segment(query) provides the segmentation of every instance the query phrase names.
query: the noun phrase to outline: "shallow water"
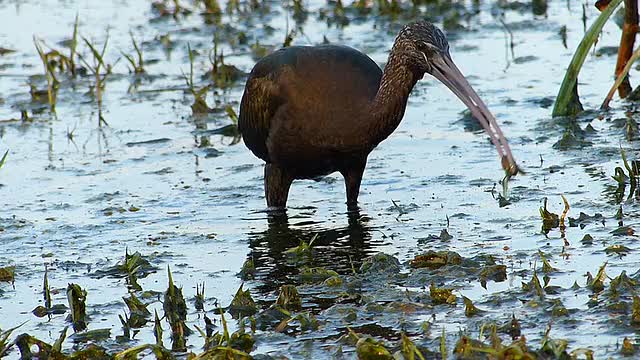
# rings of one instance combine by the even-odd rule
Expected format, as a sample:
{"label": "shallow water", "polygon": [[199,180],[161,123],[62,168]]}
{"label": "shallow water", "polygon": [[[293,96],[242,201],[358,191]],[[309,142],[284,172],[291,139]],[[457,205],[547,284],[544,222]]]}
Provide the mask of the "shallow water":
{"label": "shallow water", "polygon": [[[403,328],[435,352],[444,327],[450,352],[460,330],[477,335],[481,322],[506,322],[517,316],[529,344],[537,344],[551,320],[551,337],[570,340],[570,348],[590,347],[600,357],[616,353],[623,337],[636,337],[636,329],[629,322],[630,315],[611,314],[602,306],[588,307],[591,290],[585,289],[587,271],[594,275],[605,261],[609,277],[639,271],[638,243],[634,235],[614,236],[610,232],[617,229],[614,168],[622,165],[619,147],[625,148],[630,159],[638,157],[637,142],[627,140],[619,119],[637,118],[635,105],[616,101],[609,113],[586,113],[574,120],[551,119],[549,106],[583,31],[581,1],[550,1],[546,16],[534,16],[530,8],[504,11],[491,2],[481,4],[458,31],[449,32],[452,57],[499,120],[519,163],[528,172],[510,182],[509,205],[501,208],[497,201],[502,173],[495,151],[482,133],[468,130],[474,123],[461,121],[463,105],[443,86],[428,76],[414,88],[402,125],[371,154],[360,193],[360,214],[347,214],[342,179],[335,174],[318,181],[294,182],[286,222],[267,219],[262,184],[262,163],[232,138],[202,132],[231,124],[223,110],[197,120],[191,116],[192,95],[185,91],[183,72],[188,72],[187,44],[197,51],[195,73],[199,76],[211,68],[206,55],[213,46],[215,25],[206,25],[201,15],[158,18],[147,2],[47,1],[0,1],[0,46],[17,51],[0,57],[0,153],[11,150],[0,175],[0,266],[16,265],[16,285],[0,283],[0,328],[5,329],[28,321],[19,329],[52,344],[66,323],[64,315],[37,319],[30,311],[43,303],[41,289],[46,264],[55,303],[66,303],[65,287],[72,281],[88,291],[89,329],[111,328],[111,339],[100,343],[114,350],[154,341],[152,327],[143,328],[131,343],[121,344],[112,339],[121,332],[118,315],[127,311],[121,298],[128,294],[124,279],[90,276],[122,260],[125,250],[141,252],[159,270],[138,281],[144,290],[165,291],[167,284],[166,266],[171,266],[175,283],[182,287],[189,306],[188,325],[204,326],[202,315],[192,307],[196,284],[204,282],[209,317],[215,317],[217,304],[227,306],[242,282],[236,275],[247,258],[254,258],[258,278],[244,283],[263,308],[275,299],[279,285],[298,282],[298,266],[287,260],[282,251],[316,237],[312,265],[326,267],[347,275],[367,256],[380,251],[398,257],[409,274],[406,261],[427,250],[451,250],[468,259],[488,254],[507,266],[508,280],[481,285],[474,277],[457,279],[444,273],[437,284],[450,286],[488,312],[481,318],[466,319],[461,298],[456,306],[440,305],[409,313],[380,313],[356,306],[357,318],[346,321],[336,300],[338,291],[315,286],[300,286],[304,307],[316,311],[321,329],[296,336],[258,331],[255,352],[299,358],[326,358],[336,351],[339,336],[375,323],[396,334],[386,340],[395,345]],[[36,36],[55,48],[71,35],[76,12],[80,19],[80,34],[102,46],[108,29],[107,63],[114,63],[123,52],[132,53],[129,30],[142,42],[148,76],[136,84],[123,58],[106,84],[103,107],[108,126],[98,127],[97,105],[87,93],[91,78],[82,78],[59,89],[55,115],[48,113],[46,103],[31,102],[28,77],[44,73],[31,38]],[[308,17],[292,44],[342,43],[361,49],[382,65],[399,26],[409,20],[378,16],[355,18],[343,28],[328,24],[316,14],[331,10],[325,1],[308,1]],[[278,2],[270,2],[269,13],[247,17],[224,15],[222,21],[247,34],[250,44],[279,45],[294,21]],[[553,318],[551,312],[525,303],[531,297],[521,291],[521,283],[530,281],[535,266],[540,271],[539,248],[557,270],[550,274],[550,284],[562,288],[555,296],[572,312],[569,317]],[[591,54],[583,68],[579,91],[586,109],[597,108],[611,85],[616,56]],[[428,291],[429,283],[410,278],[366,282],[359,292],[382,304],[403,299],[406,289],[418,300]],[[547,196],[551,212],[562,213],[562,193],[572,206],[568,216],[603,214],[606,222],[566,228],[566,248],[557,227],[544,236],[538,209]],[[553,147],[570,125],[591,126],[597,131],[586,136],[589,145],[562,150]],[[247,46],[220,41],[226,62],[248,72],[254,62]],[[245,79],[224,90],[209,91],[206,99],[210,106],[229,104],[237,110]],[[638,227],[637,203],[634,198],[622,202],[625,226]],[[620,30],[612,23],[607,25],[597,46],[617,44]],[[624,257],[608,255],[603,250],[612,244],[623,244],[632,250]],[[189,350],[199,352],[204,341],[197,334],[188,337]],[[509,36],[498,20],[501,12],[513,36],[513,53],[508,49]],[[166,50],[155,38],[168,33],[174,47]],[[417,335],[424,320],[433,322],[429,336]],[[454,237],[448,241],[430,239],[444,228]],[[431,8],[422,12],[441,26],[442,17]],[[25,108],[33,120],[11,121]],[[558,34],[562,25],[567,26],[567,49]],[[590,247],[579,242],[587,232],[595,239]],[[598,11],[588,6],[588,24]],[[165,322],[165,344],[170,344],[168,326]],[[35,80],[40,89],[46,86],[42,76]],[[161,312],[162,304],[158,301],[149,306]],[[65,350],[75,346],[72,340],[65,341]],[[575,281],[582,289],[570,290]],[[345,345],[346,356],[354,350]],[[19,358],[17,350],[7,357]],[[79,51],[88,57],[85,45]]]}

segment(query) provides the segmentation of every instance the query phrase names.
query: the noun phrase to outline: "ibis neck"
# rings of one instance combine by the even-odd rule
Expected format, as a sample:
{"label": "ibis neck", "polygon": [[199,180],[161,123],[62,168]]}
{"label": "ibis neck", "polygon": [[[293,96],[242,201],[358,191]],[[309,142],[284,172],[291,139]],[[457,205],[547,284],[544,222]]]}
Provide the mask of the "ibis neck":
{"label": "ibis neck", "polygon": [[395,45],[391,52],[387,63],[384,68],[383,74],[379,88],[375,98],[373,101],[371,115],[373,118],[371,122],[372,128],[370,133],[373,135],[374,147],[389,136],[399,125],[403,117],[406,107],[408,98],[415,84],[421,77],[412,70],[408,63],[405,56],[398,52]]}

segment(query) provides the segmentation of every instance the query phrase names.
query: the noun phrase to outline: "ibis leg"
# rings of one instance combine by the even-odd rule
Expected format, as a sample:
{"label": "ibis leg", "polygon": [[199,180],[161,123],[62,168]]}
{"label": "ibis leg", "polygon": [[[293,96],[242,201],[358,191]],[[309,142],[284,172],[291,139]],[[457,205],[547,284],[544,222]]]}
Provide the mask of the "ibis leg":
{"label": "ibis leg", "polygon": [[358,198],[360,187],[361,182],[366,164],[366,159],[365,161],[341,172],[345,180],[346,191],[347,197],[347,207],[350,209],[357,208]]}
{"label": "ibis leg", "polygon": [[281,168],[274,164],[268,163],[265,166],[264,183],[266,200],[268,208],[285,208],[287,203],[288,193],[293,180],[294,179]]}

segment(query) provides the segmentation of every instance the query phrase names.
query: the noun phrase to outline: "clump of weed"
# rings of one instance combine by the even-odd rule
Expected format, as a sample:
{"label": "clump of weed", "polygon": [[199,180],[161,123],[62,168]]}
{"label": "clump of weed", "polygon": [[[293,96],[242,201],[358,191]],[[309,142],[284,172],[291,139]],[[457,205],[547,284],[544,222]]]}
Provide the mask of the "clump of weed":
{"label": "clump of weed", "polygon": [[241,284],[230,304],[228,310],[234,318],[242,318],[243,316],[252,315],[257,312],[257,308],[254,300],[251,295],[249,290],[244,290],[242,284]]}
{"label": "clump of weed", "polygon": [[302,307],[302,300],[300,296],[296,287],[292,285],[284,285],[280,288],[280,292],[276,301],[276,304],[280,306],[285,310],[294,311],[300,310]]}
{"label": "clump of weed", "polygon": [[252,336],[244,331],[244,326],[241,326],[240,329],[232,334],[229,333],[226,319],[225,319],[223,310],[219,309],[223,331],[221,335],[218,331],[211,336],[208,329],[206,333],[198,328],[200,333],[205,339],[205,352],[192,358],[200,360],[211,359],[236,359],[247,360],[252,358],[249,354],[253,348],[255,341]]}
{"label": "clump of weed", "polygon": [[0,282],[9,282],[13,284],[15,281],[15,266],[8,266],[4,267],[0,267]]}
{"label": "clump of weed", "polygon": [[186,351],[186,336],[191,335],[191,330],[185,324],[187,312],[186,302],[182,294],[182,290],[176,286],[174,284],[170,268],[167,268],[168,274],[169,284],[164,296],[163,308],[166,317],[171,327],[172,349],[174,351]]}
{"label": "clump of weed", "polygon": [[125,256],[123,260],[117,264],[106,269],[97,270],[92,276],[99,277],[108,276],[120,278],[124,277],[130,290],[134,290],[137,291],[142,290],[141,286],[137,283],[137,279],[146,277],[149,274],[156,271],[156,268],[140,253],[136,251],[132,254],[128,253],[128,249],[125,249]]}
{"label": "clump of weed", "polygon": [[247,280],[254,279],[255,277],[256,270],[254,262],[252,258],[247,258],[249,259],[246,259],[240,271],[237,275],[243,280]]}

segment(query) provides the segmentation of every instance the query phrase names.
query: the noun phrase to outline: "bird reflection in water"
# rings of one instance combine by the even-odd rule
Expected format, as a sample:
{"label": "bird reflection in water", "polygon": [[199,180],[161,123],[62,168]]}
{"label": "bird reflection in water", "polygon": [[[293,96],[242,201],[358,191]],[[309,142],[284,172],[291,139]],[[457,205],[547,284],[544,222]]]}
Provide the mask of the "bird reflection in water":
{"label": "bird reflection in water", "polygon": [[[372,229],[368,223],[371,219],[357,211],[352,211],[347,214],[348,225],[341,227],[326,229],[315,227],[307,221],[291,224],[286,212],[270,213],[268,217],[268,230],[249,234],[250,248],[248,258],[253,259],[256,270],[255,279],[259,280],[255,290],[263,294],[274,291],[284,284],[292,284],[296,285],[300,283],[299,276],[300,268],[305,266],[314,267],[324,267],[342,274],[352,273],[352,267],[358,268],[364,258],[372,254],[373,250],[371,235]],[[292,261],[286,250],[296,247],[303,241],[309,242],[315,237],[312,248],[313,256],[304,263]]]}

